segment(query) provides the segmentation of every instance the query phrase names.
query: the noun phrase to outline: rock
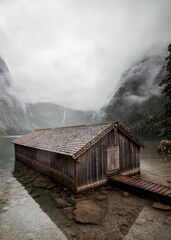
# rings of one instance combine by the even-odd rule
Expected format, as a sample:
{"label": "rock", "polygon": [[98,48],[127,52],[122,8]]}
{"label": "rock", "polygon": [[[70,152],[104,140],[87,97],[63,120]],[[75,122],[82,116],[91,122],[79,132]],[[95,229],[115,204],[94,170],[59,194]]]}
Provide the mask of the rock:
{"label": "rock", "polygon": [[67,215],[66,213],[66,216],[69,220],[73,220],[74,218],[73,214],[72,213],[68,213]]}
{"label": "rock", "polygon": [[128,212],[133,216],[136,216],[138,213],[138,211],[134,209],[132,209]]}
{"label": "rock", "polygon": [[94,199],[101,201],[107,200],[105,199],[107,198],[106,195],[98,195],[94,197],[96,198]]}
{"label": "rock", "polygon": [[108,233],[107,234],[105,240],[121,240],[121,237],[118,233],[112,232]]}
{"label": "rock", "polygon": [[125,221],[121,224],[124,226],[128,227],[130,224],[126,221]]}
{"label": "rock", "polygon": [[31,196],[34,198],[38,198],[40,195],[36,193],[32,193]]}
{"label": "rock", "polygon": [[59,197],[59,194],[57,193],[52,192],[50,195],[53,200],[54,200]]}
{"label": "rock", "polygon": [[70,198],[68,198],[67,201],[72,204],[75,205],[79,200],[72,197]]}
{"label": "rock", "polygon": [[72,213],[73,212],[73,208],[71,207],[66,207],[68,208],[64,208],[63,213],[65,215],[69,213]]}
{"label": "rock", "polygon": [[72,224],[68,223],[67,222],[66,227],[70,227],[69,228],[72,226],[70,225]]}
{"label": "rock", "polygon": [[152,218],[147,218],[147,221],[152,222],[155,220]]}
{"label": "rock", "polygon": [[99,224],[100,219],[103,217],[104,213],[104,211],[94,203],[90,200],[87,200],[79,202],[76,205],[76,210],[73,211],[75,216],[75,221],[82,223],[86,223]]}
{"label": "rock", "polygon": [[113,186],[109,185],[107,185],[106,188],[108,190],[113,190]]}
{"label": "rock", "polygon": [[90,234],[85,234],[83,238],[81,239],[86,240],[96,240],[96,234],[92,233]]}
{"label": "rock", "polygon": [[146,221],[146,219],[138,219],[136,223],[136,224],[141,225],[145,223]]}
{"label": "rock", "polygon": [[55,187],[56,185],[57,184],[52,184],[48,186],[45,188],[49,190]]}
{"label": "rock", "polygon": [[130,194],[127,192],[123,192],[121,193],[122,197],[127,198],[128,198]]}
{"label": "rock", "polygon": [[165,221],[164,223],[168,224],[166,225],[171,225],[171,217],[168,217]]}
{"label": "rock", "polygon": [[6,211],[10,209],[9,207],[4,207],[3,210]]}
{"label": "rock", "polygon": [[108,191],[106,190],[102,191],[101,190],[101,194],[107,195],[108,193]]}
{"label": "rock", "polygon": [[42,176],[37,178],[36,178],[34,182],[33,183],[34,186],[40,188],[46,188],[53,185],[54,184],[48,177],[44,177]]}
{"label": "rock", "polygon": [[128,230],[128,227],[124,226],[122,226],[121,225],[120,230],[123,235],[126,235]]}
{"label": "rock", "polygon": [[152,206],[154,208],[162,210],[169,211],[171,208],[169,205],[166,205],[160,202],[154,202]]}
{"label": "rock", "polygon": [[76,233],[72,233],[71,236],[77,238],[78,236],[78,234]]}
{"label": "rock", "polygon": [[66,208],[68,205],[67,201],[64,199],[60,198],[56,198],[53,200],[55,200],[57,207],[62,208]]}
{"label": "rock", "polygon": [[127,215],[127,212],[124,210],[122,210],[118,212],[118,215],[123,217]]}
{"label": "rock", "polygon": [[26,189],[29,195],[30,194],[31,194],[33,190],[31,189],[33,188],[30,187],[26,188]]}
{"label": "rock", "polygon": [[167,153],[171,153],[171,140],[161,140],[161,141],[158,146],[158,151],[161,152]]}
{"label": "rock", "polygon": [[53,188],[53,192],[58,193],[58,194],[62,192],[61,191],[59,188],[55,187]]}

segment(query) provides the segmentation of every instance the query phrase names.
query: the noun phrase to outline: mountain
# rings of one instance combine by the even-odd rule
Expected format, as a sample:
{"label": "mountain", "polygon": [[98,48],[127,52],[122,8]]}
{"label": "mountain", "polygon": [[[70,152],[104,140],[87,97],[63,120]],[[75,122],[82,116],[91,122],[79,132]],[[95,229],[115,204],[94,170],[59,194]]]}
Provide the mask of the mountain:
{"label": "mountain", "polygon": [[131,131],[135,133],[151,133],[160,134],[162,130],[163,112],[164,111],[165,99],[161,94],[161,88],[159,84],[166,74],[166,70],[162,67],[165,65],[165,56],[161,55],[149,56],[134,64],[122,74],[121,78],[113,96],[107,105],[103,107],[99,113],[95,115],[95,113],[91,111],[80,111],[71,109],[52,103],[34,103],[36,104],[26,103],[24,110],[21,106],[20,102],[10,93],[11,81],[9,71],[4,61],[0,57],[0,135],[5,134],[21,134],[34,129],[78,125],[98,122],[113,121],[117,120]]}
{"label": "mountain", "polygon": [[151,133],[160,134],[161,128],[162,115],[164,107],[165,100],[161,93],[161,87],[159,87],[159,84],[166,74],[166,70],[162,67],[165,65],[165,57],[161,55],[160,56],[156,55],[157,56],[149,56],[140,61],[136,63],[123,73],[119,82],[119,84],[112,98],[107,105],[102,108],[100,112],[96,118],[99,121],[111,121],[118,120],[122,124],[126,126],[129,130],[135,133]]}
{"label": "mountain", "polygon": [[27,129],[25,125],[24,114],[20,103],[19,102],[10,92],[11,83],[11,79],[9,71],[7,66],[2,58],[0,56],[0,135],[9,134],[19,134],[23,133],[28,130]]}
{"label": "mountain", "polygon": [[12,95],[10,91],[12,79],[11,81],[10,73],[6,64],[2,58],[0,58],[0,135],[9,135],[22,134],[35,129],[44,128],[48,128],[65,126],[86,124],[87,123],[91,123],[93,114],[95,114],[91,111],[83,111],[75,110],[63,107],[53,103],[34,103],[36,104],[27,103],[24,108],[21,105],[17,98]]}
{"label": "mountain", "polygon": [[30,103],[26,104],[26,108],[25,117],[27,126],[28,126],[33,129],[38,128],[60,127],[65,126],[78,125],[82,124],[91,123],[92,119],[94,113],[91,111],[83,111],[75,110],[63,107],[56,104],[43,102],[45,103],[41,103],[31,104]]}

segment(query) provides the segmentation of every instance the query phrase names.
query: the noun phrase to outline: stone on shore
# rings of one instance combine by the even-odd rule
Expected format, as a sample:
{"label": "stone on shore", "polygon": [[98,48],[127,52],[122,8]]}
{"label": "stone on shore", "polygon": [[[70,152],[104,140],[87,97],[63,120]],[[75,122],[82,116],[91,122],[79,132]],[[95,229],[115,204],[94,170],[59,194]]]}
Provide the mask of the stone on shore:
{"label": "stone on shore", "polygon": [[76,205],[76,210],[72,211],[74,212],[76,222],[84,223],[99,224],[100,220],[103,216],[104,215],[104,211],[94,203],[90,200],[86,200],[84,201],[78,202]]}

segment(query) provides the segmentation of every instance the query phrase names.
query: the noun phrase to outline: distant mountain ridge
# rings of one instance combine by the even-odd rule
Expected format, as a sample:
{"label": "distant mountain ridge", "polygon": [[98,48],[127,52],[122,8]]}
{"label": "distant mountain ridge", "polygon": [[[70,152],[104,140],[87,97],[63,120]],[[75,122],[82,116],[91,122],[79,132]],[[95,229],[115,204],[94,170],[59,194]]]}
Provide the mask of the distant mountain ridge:
{"label": "distant mountain ridge", "polygon": [[77,125],[89,123],[91,122],[93,114],[95,114],[91,111],[80,111],[67,108],[51,103],[37,103],[35,104],[27,103],[24,110],[19,101],[10,93],[11,81],[10,73],[6,64],[2,58],[0,58],[0,135],[7,135],[22,134],[35,129],[40,128],[45,128],[58,127],[72,125]]}

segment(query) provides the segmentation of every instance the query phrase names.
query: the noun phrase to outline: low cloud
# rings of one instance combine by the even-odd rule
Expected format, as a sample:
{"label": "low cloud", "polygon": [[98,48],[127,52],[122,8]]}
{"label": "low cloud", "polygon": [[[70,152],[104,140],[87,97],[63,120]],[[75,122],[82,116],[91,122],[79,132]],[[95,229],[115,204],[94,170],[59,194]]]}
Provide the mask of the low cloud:
{"label": "low cloud", "polygon": [[85,1],[75,0],[52,1],[44,0],[8,0],[4,1],[0,0],[0,14],[1,18],[0,27],[0,55],[6,62],[9,68],[12,78],[12,91],[21,102],[37,102],[46,101],[51,102],[76,109],[87,110],[98,110],[107,101],[108,101],[118,82],[122,73],[134,63],[148,54],[158,54],[166,48],[170,41],[171,37],[170,25],[171,19],[170,8],[171,10],[171,0],[162,1],[158,0],[139,1],[135,0],[126,1],[122,0],[89,0]]}

